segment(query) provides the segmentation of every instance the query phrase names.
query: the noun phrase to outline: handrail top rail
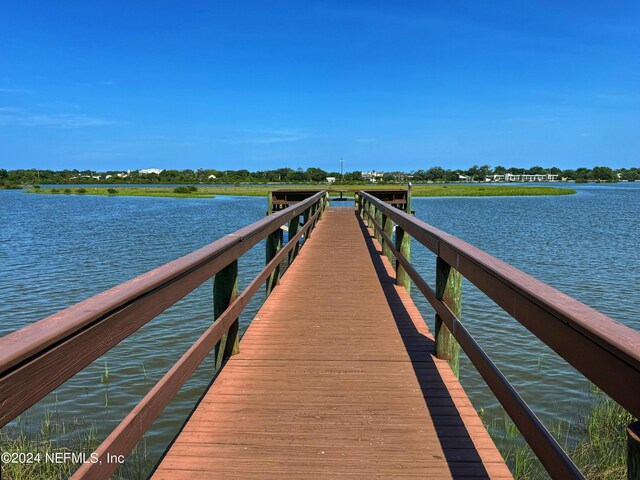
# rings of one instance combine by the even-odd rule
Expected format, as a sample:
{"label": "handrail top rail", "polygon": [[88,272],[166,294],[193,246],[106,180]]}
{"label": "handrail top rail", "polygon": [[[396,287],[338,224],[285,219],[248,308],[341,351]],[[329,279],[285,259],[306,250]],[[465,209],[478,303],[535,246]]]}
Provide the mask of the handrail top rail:
{"label": "handrail top rail", "polygon": [[[452,258],[464,257],[485,272],[515,292],[525,297],[556,318],[604,348],[610,353],[636,370],[640,372],[640,332],[621,323],[548,285],[511,265],[464,241],[381,201],[367,192],[361,191],[361,195],[368,201],[372,203],[411,236],[437,255]],[[457,270],[459,265],[451,264]]]}
{"label": "handrail top rail", "polygon": [[[167,263],[73,305],[6,335],[0,338],[0,377],[18,364],[57,342],[61,341],[83,328],[106,316],[152,291],[163,287],[207,261],[244,243],[257,243],[270,233],[301,213],[323,197],[327,191],[321,190],[312,196],[283,210],[278,211],[175,260]],[[245,252],[241,251],[236,258]]]}

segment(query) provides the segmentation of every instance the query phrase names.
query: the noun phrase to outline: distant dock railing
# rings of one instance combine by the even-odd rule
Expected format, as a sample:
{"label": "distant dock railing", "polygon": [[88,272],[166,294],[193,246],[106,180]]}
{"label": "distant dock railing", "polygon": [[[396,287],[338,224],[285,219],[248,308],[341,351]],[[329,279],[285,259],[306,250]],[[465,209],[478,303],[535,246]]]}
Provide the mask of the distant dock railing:
{"label": "distant dock railing", "polygon": [[[107,455],[127,455],[153,423],[180,388],[215,346],[217,370],[231,354],[238,352],[238,317],[261,286],[266,283],[268,296],[278,281],[280,265],[287,257],[290,264],[298,253],[302,236],[309,237],[328,203],[326,191],[318,191],[292,205],[189,254],[23,328],[0,339],[0,427],[5,425],[91,363],[213,276],[214,322],[148,393],[96,450],[100,462],[83,464],[71,478],[78,479],[107,479],[117,467],[118,463],[106,461]],[[266,265],[242,293],[238,295],[238,259],[262,240],[266,240]],[[287,223],[289,228],[288,242],[282,246],[282,228]]]}
{"label": "distant dock railing", "polygon": [[[510,315],[635,417],[640,418],[640,333],[591,308],[479,249],[418,219],[378,198],[373,191],[360,191],[355,195],[356,207],[362,217],[374,231],[383,250],[392,264],[395,258],[397,283],[408,288],[411,279],[436,312],[435,327],[436,355],[448,361],[454,372],[458,371],[458,345],[462,348],[550,475],[559,479],[584,477],[553,437],[460,321],[462,275]],[[409,238],[413,238],[437,255],[435,290],[422,278],[410,262]],[[628,427],[630,478],[640,478],[640,463],[639,422]]]}

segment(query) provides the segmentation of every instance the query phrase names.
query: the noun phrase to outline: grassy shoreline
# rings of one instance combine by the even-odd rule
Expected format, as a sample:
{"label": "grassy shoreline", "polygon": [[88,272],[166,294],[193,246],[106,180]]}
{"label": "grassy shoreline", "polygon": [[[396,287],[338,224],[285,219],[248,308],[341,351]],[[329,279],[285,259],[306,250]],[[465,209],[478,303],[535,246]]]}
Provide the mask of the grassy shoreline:
{"label": "grassy shoreline", "polygon": [[[139,196],[185,198],[213,198],[218,195],[241,196],[266,196],[268,192],[281,189],[302,190],[321,190],[327,187],[319,186],[303,186],[289,187],[285,185],[263,186],[246,186],[199,187],[197,191],[186,193],[176,193],[172,187],[130,187],[113,189],[105,188],[50,188],[46,189],[38,188],[27,190],[28,193],[45,194],[71,194],[117,196]],[[577,193],[572,189],[545,186],[541,187],[500,185],[500,186],[481,185],[417,185],[412,188],[412,197],[483,197],[506,196],[538,196],[569,195]],[[369,190],[403,188],[405,187],[400,185],[340,185],[331,188],[340,190],[363,189]]]}

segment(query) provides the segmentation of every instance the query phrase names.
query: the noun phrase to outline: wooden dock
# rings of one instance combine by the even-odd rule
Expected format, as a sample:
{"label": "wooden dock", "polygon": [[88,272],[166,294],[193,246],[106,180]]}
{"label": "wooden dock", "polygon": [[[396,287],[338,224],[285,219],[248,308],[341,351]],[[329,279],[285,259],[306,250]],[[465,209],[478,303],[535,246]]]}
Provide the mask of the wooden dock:
{"label": "wooden dock", "polygon": [[434,357],[434,340],[406,290],[395,285],[394,270],[352,208],[330,208],[296,259],[255,317],[240,343],[240,353],[231,357],[173,443],[153,475],[154,479],[233,478],[512,478],[509,471],[462,388],[447,363]]}
{"label": "wooden dock", "polygon": [[[119,476],[118,463],[109,459],[127,457],[204,359],[215,350],[217,370],[210,373],[213,381],[152,473],[156,479],[339,478],[512,478],[510,473],[457,378],[459,351],[463,351],[552,479],[585,479],[566,452],[466,328],[461,319],[463,277],[636,418],[640,418],[640,334],[508,264],[412,215],[410,189],[354,191],[355,208],[328,208],[329,192],[297,189],[269,192],[265,217],[184,256],[0,338],[0,428],[10,422],[172,305],[212,278],[213,322],[125,417],[90,456],[100,461],[81,463],[71,480],[106,480]],[[263,241],[265,246],[265,265],[241,293],[238,288],[239,258]],[[628,478],[640,480],[640,421],[626,426]],[[429,285],[411,263],[411,243],[419,244],[435,256],[435,286]],[[238,344],[238,318],[255,294],[266,286],[267,299]],[[408,293],[410,289],[427,300],[436,315],[432,336]]]}

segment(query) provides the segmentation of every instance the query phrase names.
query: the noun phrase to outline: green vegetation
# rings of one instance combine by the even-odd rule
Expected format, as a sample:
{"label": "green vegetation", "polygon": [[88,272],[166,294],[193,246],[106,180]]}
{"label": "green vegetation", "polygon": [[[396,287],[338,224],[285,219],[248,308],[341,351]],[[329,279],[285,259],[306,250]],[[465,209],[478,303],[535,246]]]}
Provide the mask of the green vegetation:
{"label": "green vegetation", "polygon": [[[63,461],[57,462],[45,461],[46,456],[61,455],[68,453],[84,454],[88,460],[100,443],[95,425],[88,425],[83,418],[75,417],[66,421],[55,410],[45,412],[38,429],[33,428],[27,414],[19,416],[14,423],[0,430],[0,443],[3,452],[19,454],[40,454],[40,461],[12,463],[2,462],[0,478],[16,480],[36,480],[67,479],[80,464],[72,461]],[[143,438],[134,448],[123,465],[115,473],[114,478],[146,478],[154,464],[148,456],[146,438]]]}
{"label": "green vegetation", "polygon": [[[186,193],[175,192],[174,189],[161,187],[153,188],[143,188],[129,187],[124,189],[104,188],[80,188],[75,190],[75,193],[86,195],[128,196],[170,197],[183,198],[214,198],[213,192],[208,191],[190,190]],[[68,188],[61,190],[55,188],[51,189],[27,190],[28,193],[43,194],[69,194],[73,191]]]}
{"label": "green vegetation", "polygon": [[185,194],[194,193],[198,191],[198,188],[194,186],[180,186],[173,189],[173,192],[179,194]]}
{"label": "green vegetation", "polygon": [[[635,420],[632,416],[602,392],[598,391],[592,409],[574,425],[564,422],[558,422],[548,428],[563,447],[587,479],[600,480],[618,480],[627,476],[626,459],[627,448],[626,443],[626,427]],[[494,440],[500,445],[506,445],[501,451],[516,480],[536,480],[549,478],[533,452],[523,441],[514,424],[505,414],[504,421],[495,421],[486,426]],[[570,434],[578,438],[577,443],[568,444]],[[481,409],[479,413],[482,419],[485,414]]]}
{"label": "green vegetation", "polygon": [[[86,188],[77,189],[76,192],[91,195],[132,196],[152,196],[186,198],[212,198],[216,195],[265,196],[269,191],[287,188],[282,186],[231,186],[209,187],[181,186],[174,188],[159,187],[143,188],[129,187],[116,190],[112,188]],[[491,186],[479,185],[420,185],[412,187],[412,195],[416,197],[507,196],[565,195],[575,193],[574,189],[550,187],[533,187],[502,185]],[[395,187],[388,185],[343,185],[335,188],[350,190],[365,189],[370,190],[390,188]],[[59,189],[29,190],[30,193],[47,194],[61,193]],[[288,189],[313,190],[321,190],[327,186],[304,187],[296,186]],[[63,193],[71,193],[71,189],[65,189]],[[405,188],[399,184],[396,188]]]}
{"label": "green vegetation", "polygon": [[[0,169],[0,188],[16,188],[20,185],[47,184],[218,184],[319,184],[327,182],[327,177],[335,177],[337,185],[365,184],[369,181],[358,171],[342,173],[315,168],[299,169],[283,168],[251,172],[245,169],[231,170],[201,169],[163,170],[160,174],[116,171],[65,170],[59,171],[30,169],[12,170]],[[411,182],[416,183],[432,182],[436,183],[461,181],[461,175],[470,180],[484,182],[487,176],[509,174],[518,175],[529,175],[546,174],[557,175],[559,180],[563,179],[582,182],[608,182],[640,180],[640,167],[614,169],[602,166],[563,170],[556,167],[545,168],[538,166],[527,168],[481,165],[474,165],[470,168],[450,170],[437,166],[413,170],[409,172],[395,171],[380,172],[376,177],[377,183],[390,184]]]}

